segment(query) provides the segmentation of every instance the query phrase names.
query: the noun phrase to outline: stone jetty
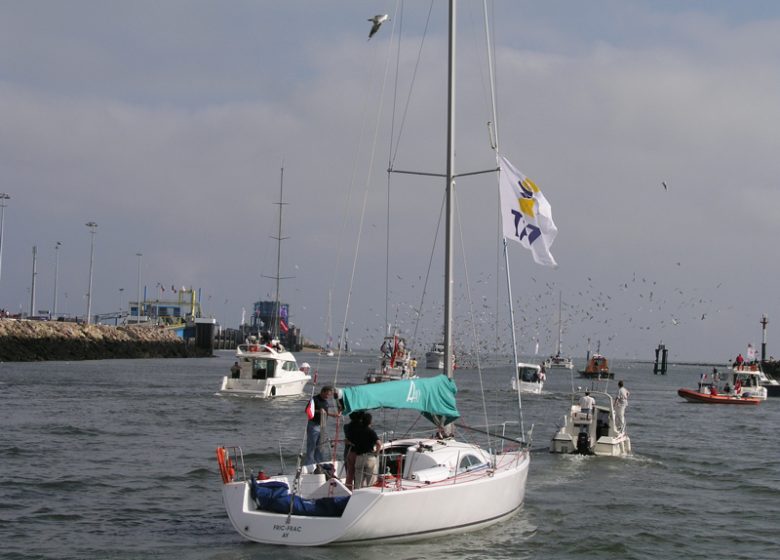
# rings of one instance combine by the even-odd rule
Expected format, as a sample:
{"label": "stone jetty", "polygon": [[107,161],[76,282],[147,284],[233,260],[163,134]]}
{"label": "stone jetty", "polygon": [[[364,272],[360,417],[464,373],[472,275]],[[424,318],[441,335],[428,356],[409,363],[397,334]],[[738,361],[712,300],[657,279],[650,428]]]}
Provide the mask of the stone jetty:
{"label": "stone jetty", "polygon": [[202,357],[212,355],[211,349],[197,348],[194,343],[185,341],[170,330],[147,326],[112,326],[53,321],[22,320],[2,318],[0,322],[0,361],[35,361],[56,360],[61,361],[78,360],[136,358]]}

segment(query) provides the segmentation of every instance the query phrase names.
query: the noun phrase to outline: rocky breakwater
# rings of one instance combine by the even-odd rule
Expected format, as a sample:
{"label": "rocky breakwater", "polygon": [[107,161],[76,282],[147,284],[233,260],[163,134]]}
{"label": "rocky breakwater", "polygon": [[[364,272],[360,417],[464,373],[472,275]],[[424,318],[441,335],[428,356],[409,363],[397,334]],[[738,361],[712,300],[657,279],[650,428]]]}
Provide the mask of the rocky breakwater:
{"label": "rocky breakwater", "polygon": [[210,356],[212,351],[200,348],[180,338],[173,331],[145,326],[113,326],[80,324],[68,322],[0,319],[0,361],[86,360],[97,359],[190,357]]}

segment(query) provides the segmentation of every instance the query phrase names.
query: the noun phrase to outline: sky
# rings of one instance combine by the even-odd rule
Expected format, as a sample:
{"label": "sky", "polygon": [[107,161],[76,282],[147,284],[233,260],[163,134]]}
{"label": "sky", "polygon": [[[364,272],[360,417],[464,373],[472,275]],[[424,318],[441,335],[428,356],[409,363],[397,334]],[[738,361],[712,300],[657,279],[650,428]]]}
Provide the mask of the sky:
{"label": "sky", "polygon": [[[274,298],[280,244],[280,295],[306,338],[323,343],[329,330],[336,339],[346,323],[353,349],[376,350],[390,322],[421,352],[442,335],[443,272],[441,212],[443,179],[386,172],[388,168],[443,174],[445,165],[446,7],[445,2],[184,0],[118,2],[31,0],[0,2],[0,191],[9,194],[3,220],[0,309],[29,313],[36,246],[35,308],[50,311],[54,299],[56,244],[61,242],[57,278],[58,312],[73,315],[86,314],[92,236],[86,222],[95,223],[92,312],[110,313],[137,299],[139,271],[150,298],[176,285],[198,289],[204,311],[225,327],[236,327],[255,301]],[[780,298],[777,294],[780,178],[780,4],[768,1],[496,1],[487,3],[494,53],[499,151],[538,185],[550,203],[558,234],[552,249],[558,268],[538,266],[520,245],[508,247],[518,349],[521,354],[556,352],[559,296],[562,300],[562,352],[579,358],[598,348],[607,357],[652,360],[657,344],[665,343],[672,361],[725,362],[761,341],[761,316],[768,315],[768,354],[780,355]],[[456,189],[455,337],[457,345],[504,352],[511,343],[495,174],[458,178]],[[481,2],[462,1],[458,13],[456,169],[460,174],[495,167],[487,123],[492,121]],[[368,17],[384,13],[391,18],[370,41]],[[282,238],[276,242],[282,183]]]}

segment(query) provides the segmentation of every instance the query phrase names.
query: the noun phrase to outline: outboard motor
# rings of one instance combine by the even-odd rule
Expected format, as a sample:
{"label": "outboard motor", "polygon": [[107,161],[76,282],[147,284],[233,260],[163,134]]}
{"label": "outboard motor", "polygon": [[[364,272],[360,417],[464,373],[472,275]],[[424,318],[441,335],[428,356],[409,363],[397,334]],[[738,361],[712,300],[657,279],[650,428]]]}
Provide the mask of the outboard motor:
{"label": "outboard motor", "polygon": [[576,447],[577,453],[585,455],[590,454],[590,440],[588,432],[580,432],[578,435]]}

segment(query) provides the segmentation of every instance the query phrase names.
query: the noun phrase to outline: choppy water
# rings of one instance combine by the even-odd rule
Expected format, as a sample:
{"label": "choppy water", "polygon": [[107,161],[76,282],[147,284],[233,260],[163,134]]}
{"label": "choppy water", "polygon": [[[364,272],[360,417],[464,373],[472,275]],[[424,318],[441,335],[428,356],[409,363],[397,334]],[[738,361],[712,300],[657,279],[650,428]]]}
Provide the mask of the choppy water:
{"label": "choppy water", "polygon": [[[214,396],[221,377],[232,362],[229,353],[212,359],[133,360],[0,364],[0,558],[96,559],[113,558],[259,559],[263,558],[340,559],[353,556],[404,559],[450,560],[485,558],[662,558],[751,559],[780,557],[780,454],[776,447],[780,399],[772,399],[755,408],[686,404],[675,394],[678,387],[695,385],[700,367],[672,366],[667,376],[653,376],[651,364],[613,363],[613,368],[632,391],[627,417],[635,455],[627,460],[551,455],[544,450],[569,404],[570,374],[551,372],[544,395],[523,397],[525,428],[534,427],[534,449],[524,508],[510,520],[482,531],[415,544],[346,548],[286,549],[245,542],[232,528],[222,507],[214,449],[221,444],[241,444],[251,466],[279,469],[279,448],[294,454],[303,439],[305,397],[272,401]],[[516,406],[516,398],[509,388],[510,368],[489,368],[484,377],[491,420]],[[484,422],[476,374],[459,370],[460,410],[472,425]],[[339,384],[358,383],[370,362],[352,356],[343,365]],[[333,361],[320,362],[320,381],[330,381]]]}

